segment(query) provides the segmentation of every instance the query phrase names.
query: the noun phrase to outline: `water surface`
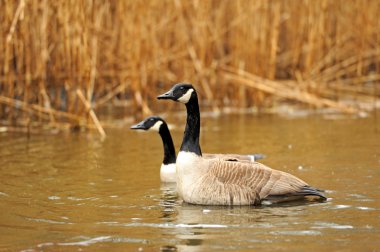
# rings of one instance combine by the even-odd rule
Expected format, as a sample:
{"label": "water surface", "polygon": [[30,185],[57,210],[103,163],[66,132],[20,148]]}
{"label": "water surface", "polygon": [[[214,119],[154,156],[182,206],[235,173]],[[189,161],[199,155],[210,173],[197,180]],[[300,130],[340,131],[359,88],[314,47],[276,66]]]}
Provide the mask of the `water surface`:
{"label": "water surface", "polygon": [[[268,166],[294,174],[314,186],[328,190],[327,195],[333,199],[324,203],[297,203],[284,205],[256,207],[213,207],[184,204],[177,199],[174,185],[159,183],[159,169],[162,159],[162,144],[156,133],[132,131],[128,129],[109,129],[107,139],[101,142],[95,134],[83,134],[32,135],[29,140],[23,135],[0,134],[0,251],[121,251],[213,251],[233,250],[294,251],[316,251],[328,249],[332,251],[374,251],[380,249],[380,139],[379,126],[373,118],[355,119],[349,118],[329,119],[322,116],[290,119],[276,116],[264,116],[230,115],[202,120],[201,146],[204,152],[264,153],[268,156],[262,162]],[[185,118],[171,118],[174,123],[173,135],[177,149],[180,144]]]}

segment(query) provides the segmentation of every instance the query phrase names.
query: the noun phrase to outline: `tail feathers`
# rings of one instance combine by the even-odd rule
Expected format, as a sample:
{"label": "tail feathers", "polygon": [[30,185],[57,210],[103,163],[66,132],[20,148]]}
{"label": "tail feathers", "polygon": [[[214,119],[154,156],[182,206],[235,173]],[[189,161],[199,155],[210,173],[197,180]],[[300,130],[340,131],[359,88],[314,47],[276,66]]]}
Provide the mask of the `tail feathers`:
{"label": "tail feathers", "polygon": [[324,191],[310,186],[306,185],[307,186],[303,186],[299,192],[295,193],[295,195],[304,196],[318,196],[323,199],[325,200],[328,198],[323,194],[321,193]]}
{"label": "tail feathers", "polygon": [[305,199],[306,196],[312,196],[319,197],[319,200],[325,201],[328,198],[323,194],[320,192],[324,191],[307,185],[302,187],[301,187],[299,191],[294,193],[282,194],[273,195],[269,195],[263,199],[263,201],[268,202],[272,203],[271,204],[275,203],[279,203],[293,201],[301,200]]}

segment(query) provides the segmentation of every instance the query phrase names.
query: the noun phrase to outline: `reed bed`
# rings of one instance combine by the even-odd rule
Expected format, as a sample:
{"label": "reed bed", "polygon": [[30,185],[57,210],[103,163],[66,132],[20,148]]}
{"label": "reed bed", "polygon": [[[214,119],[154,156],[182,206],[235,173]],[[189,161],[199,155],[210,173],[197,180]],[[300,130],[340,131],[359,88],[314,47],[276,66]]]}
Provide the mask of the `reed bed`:
{"label": "reed bed", "polygon": [[154,0],[150,1],[62,0],[53,1],[43,0],[0,0],[0,119],[5,126],[33,127],[38,124],[58,128],[95,128],[104,136],[103,126],[98,117],[101,109],[109,105],[126,104],[125,116],[143,116],[160,110],[155,101],[156,95],[170,87],[173,83],[183,81],[194,83],[201,92],[204,105],[216,111],[225,106],[234,107],[268,107],[282,101],[295,101],[315,107],[330,107],[346,113],[356,113],[373,108],[380,96],[380,18],[380,5],[378,1],[364,0],[319,0],[282,1],[276,0],[238,1],[218,0],[202,1]]}

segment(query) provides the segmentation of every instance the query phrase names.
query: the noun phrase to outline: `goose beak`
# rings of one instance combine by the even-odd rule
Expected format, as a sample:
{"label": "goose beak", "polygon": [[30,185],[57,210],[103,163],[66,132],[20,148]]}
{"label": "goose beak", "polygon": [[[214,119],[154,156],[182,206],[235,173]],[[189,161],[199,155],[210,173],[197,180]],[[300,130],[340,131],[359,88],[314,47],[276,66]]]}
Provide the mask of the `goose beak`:
{"label": "goose beak", "polygon": [[137,124],[131,126],[130,129],[144,129],[145,130],[146,129],[143,123],[144,122],[141,122]]}
{"label": "goose beak", "polygon": [[158,96],[157,95],[157,99],[168,99],[175,100],[175,97],[173,93],[173,90],[169,90],[169,91],[165,93]]}

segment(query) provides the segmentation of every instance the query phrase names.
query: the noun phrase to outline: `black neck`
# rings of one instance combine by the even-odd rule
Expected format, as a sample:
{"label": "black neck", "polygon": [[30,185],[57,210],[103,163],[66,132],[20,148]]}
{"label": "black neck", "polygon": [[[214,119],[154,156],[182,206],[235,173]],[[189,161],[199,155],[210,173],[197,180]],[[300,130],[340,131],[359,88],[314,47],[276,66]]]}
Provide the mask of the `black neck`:
{"label": "black neck", "polygon": [[202,156],[201,148],[199,144],[200,128],[200,115],[197,95],[194,91],[188,103],[186,103],[187,115],[187,121],[185,130],[183,140],[180,151],[192,152],[198,155],[198,156]]}
{"label": "black neck", "polygon": [[176,156],[175,149],[172,138],[170,132],[166,123],[164,123],[160,126],[159,131],[159,133],[162,139],[164,150],[164,155],[163,164],[168,165],[166,164],[171,164],[176,163]]}

